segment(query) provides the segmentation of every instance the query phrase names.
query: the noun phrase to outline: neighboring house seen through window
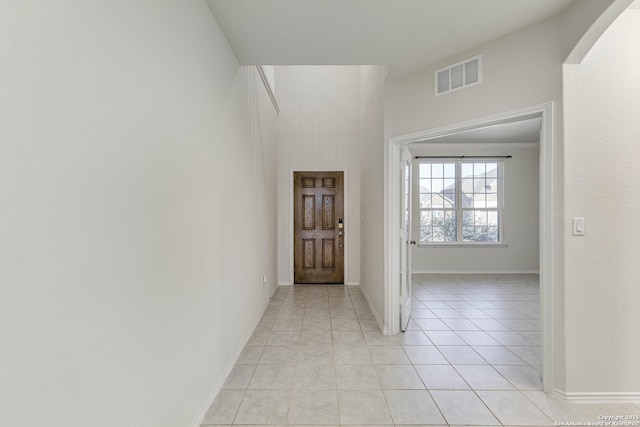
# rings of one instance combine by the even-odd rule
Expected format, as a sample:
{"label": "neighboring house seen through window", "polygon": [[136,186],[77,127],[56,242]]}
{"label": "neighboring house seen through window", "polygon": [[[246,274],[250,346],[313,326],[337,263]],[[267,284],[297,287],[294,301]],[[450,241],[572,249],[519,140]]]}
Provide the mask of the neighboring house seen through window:
{"label": "neighboring house seen through window", "polygon": [[420,243],[425,245],[434,244],[492,244],[503,243],[501,228],[503,204],[503,160],[484,159],[480,161],[438,159],[437,161],[421,161],[419,165],[419,179]]}

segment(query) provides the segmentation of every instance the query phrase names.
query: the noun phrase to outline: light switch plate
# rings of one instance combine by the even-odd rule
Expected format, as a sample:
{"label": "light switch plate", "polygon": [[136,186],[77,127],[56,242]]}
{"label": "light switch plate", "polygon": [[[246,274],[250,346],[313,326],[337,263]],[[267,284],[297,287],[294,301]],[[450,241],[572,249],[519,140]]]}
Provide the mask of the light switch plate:
{"label": "light switch plate", "polygon": [[573,218],[572,219],[572,227],[573,235],[576,236],[584,236],[585,234],[585,222],[584,218],[575,217]]}

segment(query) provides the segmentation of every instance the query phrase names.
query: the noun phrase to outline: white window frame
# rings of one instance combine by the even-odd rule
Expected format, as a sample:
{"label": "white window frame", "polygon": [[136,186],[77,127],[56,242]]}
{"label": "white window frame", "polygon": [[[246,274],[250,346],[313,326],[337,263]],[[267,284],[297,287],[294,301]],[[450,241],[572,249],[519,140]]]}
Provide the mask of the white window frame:
{"label": "white window frame", "polygon": [[[460,156],[455,157],[441,157],[430,159],[421,159],[417,160],[418,169],[416,190],[417,200],[415,204],[417,207],[417,228],[419,238],[418,247],[436,247],[440,246],[449,247],[506,247],[504,232],[505,190],[504,168],[504,157],[465,158]],[[456,241],[450,242],[428,242],[422,240],[422,211],[443,210],[447,209],[437,209],[423,208],[420,203],[420,164],[433,164],[435,163],[455,163],[456,172],[455,181],[456,192],[455,197],[455,209],[449,209],[454,211],[456,216]],[[497,187],[497,208],[463,208],[462,203],[462,163],[497,163],[498,167],[497,178],[498,182]],[[463,213],[466,211],[477,211],[475,210],[497,211],[498,219],[498,241],[494,242],[480,241],[465,241],[463,237]]]}

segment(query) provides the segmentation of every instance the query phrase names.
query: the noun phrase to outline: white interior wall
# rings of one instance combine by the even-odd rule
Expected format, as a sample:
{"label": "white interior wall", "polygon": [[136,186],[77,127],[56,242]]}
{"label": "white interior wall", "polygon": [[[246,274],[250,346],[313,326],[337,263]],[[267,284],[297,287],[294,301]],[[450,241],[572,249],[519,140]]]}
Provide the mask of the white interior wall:
{"label": "white interior wall", "polygon": [[[640,209],[640,168],[636,165],[640,152],[640,129],[637,123],[640,112],[638,77],[640,73],[640,57],[636,54],[640,49],[640,9],[630,9],[622,14],[605,33],[579,65],[564,66],[566,221],[565,284],[567,304],[566,311],[566,353],[571,362],[567,367],[567,391],[580,398],[580,393],[630,393],[640,400],[640,367],[637,356],[640,352],[640,330],[638,322],[638,309],[640,305],[639,266],[638,262],[640,225],[637,214]],[[571,236],[571,217],[585,217],[585,237]]]}
{"label": "white interior wall", "polygon": [[[461,53],[402,77],[386,83],[385,112],[385,135],[396,136],[458,122],[493,115],[561,99],[561,69],[562,51],[558,43],[561,21],[556,17]],[[483,54],[483,83],[436,97],[434,95],[434,71],[443,67],[480,54]]]}
{"label": "white interior wall", "polygon": [[360,71],[360,82],[359,153],[361,177],[361,208],[360,212],[361,228],[360,252],[361,262],[361,288],[369,301],[370,305],[378,320],[381,327],[384,320],[384,220],[383,215],[384,211],[383,152],[383,82],[386,71],[384,67],[374,66],[361,66]]}
{"label": "white interior wall", "polygon": [[281,111],[278,122],[278,283],[291,284],[293,267],[292,252],[293,237],[292,200],[292,171],[319,170],[346,170],[345,192],[346,270],[345,282],[349,284],[360,284],[360,168],[358,155],[359,127],[359,66],[277,66],[276,71],[277,98]]}
{"label": "white interior wall", "polygon": [[[412,269],[414,273],[427,272],[442,272],[446,273],[467,272],[537,272],[539,256],[539,151],[537,145],[524,144],[523,148],[514,144],[508,144],[503,148],[474,148],[472,144],[456,144],[456,148],[411,148],[412,155],[445,156],[489,156],[512,155],[512,158],[504,160],[504,176],[503,243],[508,246],[494,247],[427,247],[413,246],[412,251]],[[413,234],[417,241],[420,234],[419,222],[420,216],[419,203],[413,202]],[[414,161],[413,185],[417,192],[419,184],[419,160]]]}
{"label": "white interior wall", "polygon": [[[204,408],[261,315],[271,293],[276,271],[275,250],[275,115],[252,68],[241,68],[204,2],[130,1],[117,0],[106,3],[77,1],[0,3],[0,188],[0,302],[0,425],[101,426],[187,426]],[[270,276],[269,286],[262,288],[262,274]]]}

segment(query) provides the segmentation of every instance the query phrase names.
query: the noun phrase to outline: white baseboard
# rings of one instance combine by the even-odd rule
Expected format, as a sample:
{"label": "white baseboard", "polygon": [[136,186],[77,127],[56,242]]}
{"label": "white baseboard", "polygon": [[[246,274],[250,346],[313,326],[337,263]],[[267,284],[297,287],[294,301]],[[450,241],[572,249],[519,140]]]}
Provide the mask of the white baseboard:
{"label": "white baseboard", "polygon": [[[220,376],[220,378],[216,382],[210,394],[205,401],[191,424],[191,427],[200,427],[210,407],[214,401],[232,370],[241,354],[243,350],[261,319],[264,312],[264,310],[254,323],[252,327],[244,334],[245,338],[241,342],[243,343],[234,353],[232,357]],[[268,303],[267,302],[264,309],[266,309]],[[278,288],[275,286],[274,290]]]}
{"label": "white baseboard", "polygon": [[574,403],[640,403],[640,392],[565,392],[555,389],[554,389],[552,394],[558,397]]}
{"label": "white baseboard", "polygon": [[372,303],[370,298],[366,290],[362,285],[358,285],[368,304],[370,309],[372,312],[381,331],[384,333],[385,329],[384,327],[384,323],[379,314]]}
{"label": "white baseboard", "polygon": [[[348,282],[350,283],[345,283],[346,286],[360,286],[360,283],[358,282]],[[288,282],[280,282],[279,281],[278,286],[291,286],[292,284]]]}
{"label": "white baseboard", "polygon": [[539,270],[488,270],[480,271],[458,270],[416,270],[412,270],[412,274],[539,274]]}
{"label": "white baseboard", "polygon": [[279,287],[279,285],[275,284],[272,287],[270,295],[270,298],[273,298],[277,291]]}

